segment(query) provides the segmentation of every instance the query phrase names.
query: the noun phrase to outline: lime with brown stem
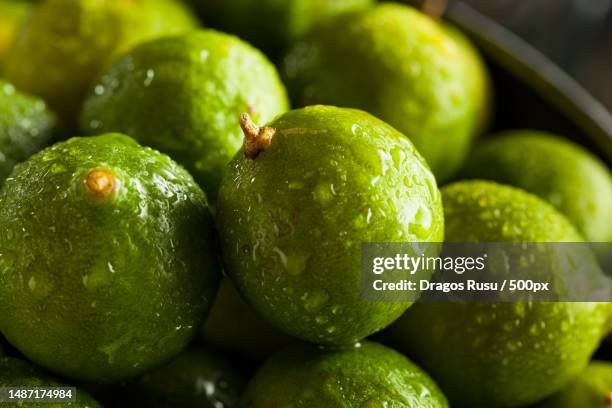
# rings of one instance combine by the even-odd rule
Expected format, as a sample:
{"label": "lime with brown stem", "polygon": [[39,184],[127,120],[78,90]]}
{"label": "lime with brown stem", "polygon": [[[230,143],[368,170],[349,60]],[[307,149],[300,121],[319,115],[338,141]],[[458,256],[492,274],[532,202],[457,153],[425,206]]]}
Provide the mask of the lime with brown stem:
{"label": "lime with brown stem", "polygon": [[408,300],[388,303],[361,301],[361,243],[366,242],[440,242],[443,237],[444,224],[441,198],[433,175],[410,141],[386,123],[362,111],[326,106],[314,106],[288,112],[264,126],[258,126],[246,115],[242,115],[241,124],[245,134],[244,148],[234,157],[221,184],[217,206],[217,221],[226,271],[249,304],[263,317],[286,333],[312,342],[324,344],[351,344],[387,326],[412,304]]}
{"label": "lime with brown stem", "polygon": [[73,138],[39,152],[26,161],[16,166],[0,192],[0,281],[0,330],[9,342],[31,360],[52,371],[74,380],[105,383],[119,381],[142,373],[171,359],[191,341],[202,324],[216,293],[219,277],[212,219],[205,195],[188,173],[168,157],[138,144],[126,135],[108,134],[94,137]]}

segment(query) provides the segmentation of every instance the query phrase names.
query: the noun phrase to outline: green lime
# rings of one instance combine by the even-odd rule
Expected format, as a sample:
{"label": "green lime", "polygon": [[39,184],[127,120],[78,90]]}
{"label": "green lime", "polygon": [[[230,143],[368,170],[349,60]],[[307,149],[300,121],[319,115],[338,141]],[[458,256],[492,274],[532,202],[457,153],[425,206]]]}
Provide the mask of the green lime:
{"label": "green lime", "polygon": [[0,79],[0,186],[16,164],[26,159],[32,154],[40,150],[50,143],[56,131],[56,117],[49,110],[43,101],[35,97],[16,91],[12,85]]}
{"label": "green lime", "polygon": [[[470,303],[418,303],[406,312],[390,329],[391,343],[424,367],[444,390],[452,405],[460,407],[519,407],[535,402],[560,390],[585,367],[606,331],[608,307],[605,303],[572,302],[474,302]],[[442,188],[445,214],[446,242],[580,242],[581,237],[568,220],[547,203],[535,196],[518,189],[485,181],[463,181]]]}
{"label": "green lime", "polygon": [[420,368],[405,357],[393,350],[379,344],[367,341],[344,349],[328,350],[313,345],[296,344],[271,357],[258,371],[250,382],[242,398],[242,406],[246,408],[265,408],[288,407],[301,408],[322,407],[360,407],[364,408],[395,407],[441,408],[449,406],[446,399],[434,381]]}
{"label": "green lime", "polygon": [[[71,387],[71,385],[61,382],[49,375],[30,363],[19,359],[8,357],[0,357],[0,387],[29,388],[56,387]],[[76,389],[76,402],[70,403],[61,402],[53,403],[52,402],[28,403],[21,402],[15,403],[1,403],[0,405],[9,407],[48,408],[77,407],[75,408],[101,408],[101,405],[85,392],[80,389]]]}
{"label": "green lime", "polygon": [[245,147],[231,162],[221,186],[217,206],[217,219],[225,267],[240,292],[254,309],[279,329],[302,339],[323,344],[345,344],[357,341],[387,326],[411,305],[407,302],[384,303],[364,302],[360,299],[361,277],[361,246],[363,242],[440,242],[443,237],[442,203],[435,179],[424,161],[407,138],[385,123],[362,111],[325,106],[315,106],[288,112],[261,128],[255,125],[246,114],[241,117],[245,135]]}
{"label": "green lime", "polygon": [[115,131],[127,133],[142,143],[168,154],[187,168],[214,202],[224,169],[241,145],[242,139],[238,118],[242,112],[248,111],[258,120],[266,122],[288,109],[286,93],[275,68],[260,52],[236,37],[210,30],[193,32],[186,35],[161,39],[137,47],[118,61],[98,79],[91,89],[82,113],[81,126],[84,131],[91,134]]}
{"label": "green lime", "polygon": [[595,156],[581,147],[554,135],[530,130],[517,130],[505,132],[476,146],[469,159],[463,172],[466,177],[484,178],[519,187],[539,196],[553,205],[574,224],[587,240],[598,242],[612,241],[612,175],[608,167]]}
{"label": "green lime", "polygon": [[96,382],[111,382],[134,376],[169,360],[189,343],[201,325],[217,290],[218,274],[213,237],[213,226],[205,195],[186,171],[166,156],[148,148],[144,148],[125,135],[108,134],[99,137],[74,138],[46,149],[16,167],[0,192],[0,330],[8,340],[31,360],[50,370],[76,380]]}
{"label": "green lime", "polygon": [[363,109],[385,121],[409,137],[428,163],[439,181],[448,180],[463,163],[474,138],[487,121],[489,82],[483,62],[469,42],[456,30],[450,30],[416,10],[402,4],[384,3],[368,10],[339,16],[317,27],[294,45],[284,59],[283,72],[294,103],[300,106],[318,103]]}
{"label": "green lime", "polygon": [[121,54],[137,44],[158,37],[190,30],[198,24],[189,9],[178,0],[140,0],[136,1],[114,0],[43,0],[34,7],[32,15],[28,19],[16,43],[7,57],[4,71],[5,77],[19,89],[41,97],[58,113],[67,126],[75,126],[82,101],[91,82],[100,69]]}

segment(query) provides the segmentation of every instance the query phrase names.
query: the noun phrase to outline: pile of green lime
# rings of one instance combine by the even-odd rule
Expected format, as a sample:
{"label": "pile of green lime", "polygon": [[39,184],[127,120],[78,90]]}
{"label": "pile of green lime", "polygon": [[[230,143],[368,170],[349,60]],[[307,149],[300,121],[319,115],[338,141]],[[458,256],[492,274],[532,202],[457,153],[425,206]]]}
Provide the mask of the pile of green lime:
{"label": "pile of green lime", "polygon": [[[0,0],[0,235],[0,406],[275,408],[612,407],[612,372],[605,360],[606,338],[612,327],[612,302],[425,302],[403,299],[384,301],[363,296],[364,243],[409,243],[435,258],[443,243],[612,243],[612,176],[609,167],[592,153],[562,137],[533,130],[510,130],[484,138],[492,118],[493,84],[479,52],[458,29],[405,5],[371,0],[40,0]],[[43,402],[31,397],[7,401],[9,389],[71,389],[75,398]],[[567,259],[558,254],[549,257],[550,270]],[[419,270],[425,282],[438,278],[433,271]]]}

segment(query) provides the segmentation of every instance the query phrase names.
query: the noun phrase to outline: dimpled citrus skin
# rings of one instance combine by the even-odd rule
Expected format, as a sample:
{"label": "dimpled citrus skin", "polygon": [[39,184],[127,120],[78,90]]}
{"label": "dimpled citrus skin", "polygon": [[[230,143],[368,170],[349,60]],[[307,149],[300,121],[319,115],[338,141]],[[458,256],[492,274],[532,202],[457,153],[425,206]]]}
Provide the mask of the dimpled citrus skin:
{"label": "dimpled citrus skin", "polygon": [[[426,369],[444,390],[452,405],[460,407],[519,407],[535,402],[559,390],[585,367],[604,334],[607,311],[605,303],[527,303],[483,303],[418,303],[405,313],[390,329],[392,344],[413,358]],[[569,222],[551,206],[537,197],[518,189],[485,181],[463,181],[442,188],[445,213],[446,242],[580,242],[580,236]]]}
{"label": "dimpled citrus skin", "polygon": [[251,380],[242,398],[241,406],[245,408],[273,408],[288,407],[305,408],[316,407],[325,408],[348,407],[405,407],[436,408],[449,407],[445,397],[431,378],[421,369],[405,357],[393,350],[379,344],[367,341],[358,345],[336,350],[324,350],[315,346],[306,344],[297,344],[285,349],[272,357],[263,365]]}
{"label": "dimpled citrus skin", "polygon": [[35,97],[16,91],[14,87],[5,81],[0,80],[0,187],[15,164],[26,159],[32,154],[44,148],[51,140],[56,130],[56,117],[49,110],[43,101]]}
{"label": "dimpled citrus skin", "polygon": [[275,326],[296,337],[322,344],[348,344],[363,338],[385,327],[398,317],[411,303],[380,303],[360,301],[362,242],[442,242],[443,222],[441,201],[434,177],[408,139],[383,122],[362,111],[324,106],[314,106],[285,113],[269,125],[276,129],[271,145],[254,159],[246,157],[244,151],[239,152],[229,166],[221,186],[217,206],[217,219],[226,271],[250,305]]}
{"label": "dimpled citrus skin", "polygon": [[598,242],[607,242],[612,240],[612,175],[606,165],[593,155],[581,147],[554,135],[530,130],[517,130],[503,133],[476,146],[465,166],[463,173],[466,177],[485,178],[516,186],[537,195],[552,204],[574,224],[587,240]]}
{"label": "dimpled citrus skin", "polygon": [[[72,386],[61,382],[49,375],[30,363],[16,358],[6,357],[0,357],[0,387],[24,387],[28,388],[49,387],[70,387]],[[65,407],[88,408],[101,408],[101,405],[85,392],[80,389],[76,389],[76,402],[72,403],[7,403],[6,406],[20,406],[35,408],[58,408]]]}
{"label": "dimpled citrus skin", "polygon": [[609,408],[612,404],[610,397],[612,389],[612,363],[601,361],[592,361],[583,372],[578,375],[571,383],[560,392],[533,407],[534,408]]}
{"label": "dimpled citrus skin", "polygon": [[[0,330],[11,343],[33,361],[50,370],[80,381],[112,382],[136,375],[166,361],[177,353],[190,341],[201,324],[217,290],[218,274],[213,242],[213,227],[205,195],[188,173],[166,156],[137,144],[125,135],[109,134],[97,137],[74,138],[46,149],[15,167],[0,193]],[[101,175],[112,175],[114,189],[102,189],[99,195],[93,194],[90,185],[92,173],[103,187]]]}
{"label": "dimpled citrus skin", "polygon": [[242,112],[250,112],[254,120],[266,122],[288,109],[286,92],[273,65],[257,50],[236,37],[206,29],[182,36],[162,39],[139,46],[118,61],[96,81],[85,104],[81,120],[81,128],[88,133],[118,131],[131,135],[142,143],[166,153],[185,166],[205,190],[209,198],[214,201],[223,172],[227,164],[242,144],[242,135],[239,124],[239,117]]}
{"label": "dimpled citrus skin", "polygon": [[366,8],[374,4],[374,0],[235,0],[231,1],[221,0],[191,0],[196,8],[201,12],[202,18],[207,25],[228,32],[234,33],[248,41],[272,56],[277,56],[293,42],[314,26],[336,15],[347,12]]}
{"label": "dimpled citrus skin", "polygon": [[126,385],[125,393],[120,394],[118,406],[125,407],[145,406],[149,408],[165,408],[169,407],[200,408],[236,407],[241,393],[246,385],[247,380],[246,376],[221,354],[192,346],[186,349],[169,363],[146,373],[142,376]]}
{"label": "dimpled citrus skin", "polygon": [[67,126],[76,126],[78,112],[89,85],[99,70],[120,54],[140,43],[158,37],[187,31],[197,26],[197,21],[187,7],[177,0],[44,0],[37,5],[6,60],[4,71],[5,78],[14,84],[17,88],[41,97],[58,113]]}
{"label": "dimpled citrus skin", "polygon": [[201,339],[206,343],[242,356],[254,361],[261,361],[290,342],[290,337],[273,327],[245,302],[237,291],[229,278],[224,277],[221,282],[218,293],[209,315],[200,332]]}
{"label": "dimpled citrus skin", "polygon": [[0,2],[0,72],[7,53],[13,44],[16,38],[18,32],[26,18],[32,7],[32,3],[27,0],[4,0]]}
{"label": "dimpled citrus skin", "polygon": [[489,82],[481,77],[486,75],[482,62],[476,52],[456,30],[449,34],[442,25],[408,6],[388,3],[379,5],[372,9],[340,16],[316,28],[302,40],[297,42],[285,57],[282,70],[294,104],[302,106],[318,103],[363,109],[389,123],[410,138],[431,167],[438,181],[445,181],[461,166],[476,132],[483,128],[487,92],[479,89]]}

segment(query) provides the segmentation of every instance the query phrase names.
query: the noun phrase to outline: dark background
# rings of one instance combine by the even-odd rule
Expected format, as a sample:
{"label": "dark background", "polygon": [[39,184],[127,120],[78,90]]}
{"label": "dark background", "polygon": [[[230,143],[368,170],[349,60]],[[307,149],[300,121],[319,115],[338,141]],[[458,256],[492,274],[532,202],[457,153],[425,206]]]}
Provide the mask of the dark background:
{"label": "dark background", "polygon": [[598,99],[612,112],[612,0],[463,0],[478,10],[496,20],[536,47],[568,72]]}

